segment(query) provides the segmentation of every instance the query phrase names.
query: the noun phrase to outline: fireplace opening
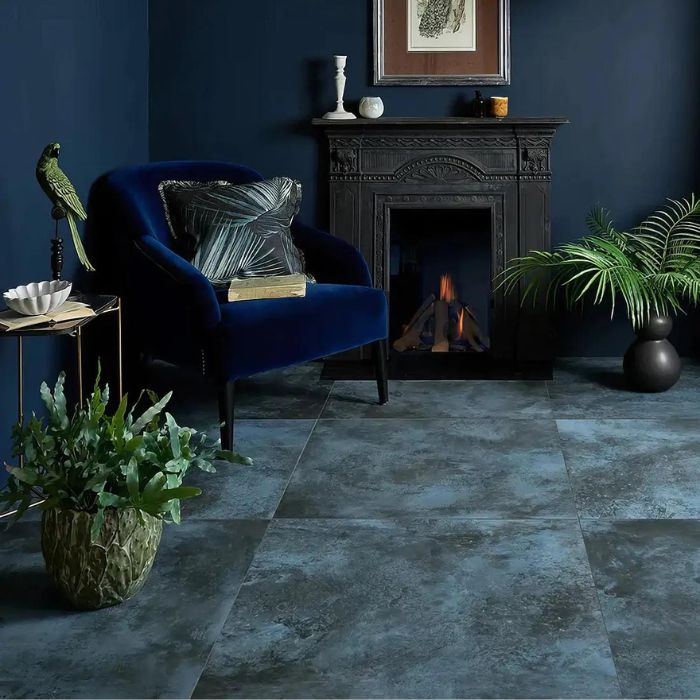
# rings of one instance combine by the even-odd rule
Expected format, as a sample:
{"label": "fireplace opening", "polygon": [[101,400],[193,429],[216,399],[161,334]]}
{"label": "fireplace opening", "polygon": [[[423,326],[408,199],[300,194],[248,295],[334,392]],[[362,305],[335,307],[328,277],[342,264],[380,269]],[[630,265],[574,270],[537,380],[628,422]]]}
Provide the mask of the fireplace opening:
{"label": "fireplace opening", "polygon": [[492,289],[491,242],[491,213],[489,209],[399,209],[392,211],[390,230],[390,286],[389,290],[390,342],[395,354],[405,357],[419,354],[423,356],[453,354],[483,357],[488,354]]}

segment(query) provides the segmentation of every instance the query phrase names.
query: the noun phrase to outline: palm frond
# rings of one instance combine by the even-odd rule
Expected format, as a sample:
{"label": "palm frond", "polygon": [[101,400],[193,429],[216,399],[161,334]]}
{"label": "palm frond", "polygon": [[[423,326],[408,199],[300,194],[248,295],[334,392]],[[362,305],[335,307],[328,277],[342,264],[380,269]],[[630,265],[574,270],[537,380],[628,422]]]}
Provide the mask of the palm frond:
{"label": "palm frond", "polygon": [[670,200],[667,206],[653,213],[634,230],[634,237],[640,247],[640,254],[650,272],[671,271],[685,265],[688,261],[700,256],[700,223],[696,220],[700,213],[700,200],[693,195],[689,198],[680,201]]}
{"label": "palm frond", "polygon": [[559,246],[553,252],[533,251],[524,256],[511,260],[505,271],[497,279],[497,288],[503,287],[506,293],[520,291],[521,303],[539,300],[548,308],[559,302],[569,309],[589,299],[595,304],[609,303],[614,315],[617,299],[622,299],[628,317],[635,328],[643,324],[652,312],[663,314],[683,312],[683,302],[700,304],[700,201],[693,195],[688,199],[672,200],[663,208],[653,213],[632,232],[617,231],[608,212],[598,206],[587,216],[587,225],[592,234],[576,241]]}
{"label": "palm frond", "polygon": [[618,231],[614,226],[610,212],[602,207],[597,206],[590,211],[586,219],[587,225],[591,233],[600,237],[607,237],[618,245],[620,249],[624,251],[626,249],[628,240],[628,234]]}

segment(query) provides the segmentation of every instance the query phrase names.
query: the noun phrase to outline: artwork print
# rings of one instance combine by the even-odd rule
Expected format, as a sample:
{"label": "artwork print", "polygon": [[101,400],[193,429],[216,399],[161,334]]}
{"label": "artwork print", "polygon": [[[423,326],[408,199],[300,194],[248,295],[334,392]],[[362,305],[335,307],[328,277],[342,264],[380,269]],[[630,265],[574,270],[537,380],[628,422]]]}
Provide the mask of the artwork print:
{"label": "artwork print", "polygon": [[406,0],[408,21],[408,52],[445,52],[476,51],[476,19],[475,0]]}
{"label": "artwork print", "polygon": [[510,0],[373,0],[373,76],[375,85],[506,85],[510,83]]}

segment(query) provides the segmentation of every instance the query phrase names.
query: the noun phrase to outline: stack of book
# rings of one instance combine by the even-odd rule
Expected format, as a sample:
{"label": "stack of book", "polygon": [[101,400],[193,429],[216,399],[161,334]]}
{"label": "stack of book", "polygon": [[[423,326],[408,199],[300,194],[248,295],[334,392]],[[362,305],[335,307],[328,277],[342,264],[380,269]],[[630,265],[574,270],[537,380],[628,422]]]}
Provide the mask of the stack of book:
{"label": "stack of book", "polygon": [[67,301],[57,309],[50,313],[33,316],[27,316],[19,314],[11,310],[0,312],[0,331],[7,332],[44,325],[55,327],[60,324],[81,320],[95,315],[94,310],[88,305],[81,302]]}

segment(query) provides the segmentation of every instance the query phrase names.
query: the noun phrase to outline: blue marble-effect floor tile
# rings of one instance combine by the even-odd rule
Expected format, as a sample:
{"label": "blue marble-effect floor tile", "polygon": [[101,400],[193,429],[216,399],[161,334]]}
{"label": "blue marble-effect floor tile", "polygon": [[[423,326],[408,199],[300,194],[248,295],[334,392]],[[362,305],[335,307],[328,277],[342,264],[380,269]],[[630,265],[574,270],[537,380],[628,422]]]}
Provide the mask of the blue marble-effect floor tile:
{"label": "blue marble-effect floor tile", "polygon": [[583,521],[585,540],[624,697],[645,698],[700,698],[700,521],[654,520],[649,521]]}
{"label": "blue marble-effect floor tile", "polygon": [[555,359],[553,374],[553,381],[557,383],[568,382],[598,382],[604,385],[608,383],[613,385],[618,384],[622,385],[622,357],[616,357],[567,357]]}
{"label": "blue marble-effect floor tile", "polygon": [[[239,383],[237,395],[237,449],[255,459],[253,467],[221,466],[218,474],[195,476],[205,494],[183,505],[184,524],[167,528],[156,565],[142,593],[123,606],[93,613],[73,613],[57,598],[44,572],[35,514],[8,532],[0,528],[0,697],[187,697],[193,691],[213,644],[213,653],[195,693],[200,697],[614,697],[620,693],[613,655],[626,697],[700,697],[700,560],[700,501],[696,463],[700,448],[700,363],[686,363],[680,383],[664,395],[635,394],[624,389],[619,358],[559,360],[553,382],[391,382],[391,404],[378,407],[375,382],[336,382],[321,382],[319,363],[264,374]],[[170,371],[156,389],[176,391],[172,409],[180,423],[216,432],[217,408],[212,388],[201,378]],[[597,601],[574,507],[581,517],[598,593]],[[258,545],[253,567],[237,600],[239,586]],[[285,493],[267,536],[264,528]],[[612,655],[602,619],[612,639]]]}
{"label": "blue marble-effect floor tile", "polygon": [[120,606],[93,612],[75,612],[60,600],[47,577],[39,545],[38,523],[20,523],[0,537],[0,697],[15,698],[27,697],[110,698],[189,697],[232,605],[256,547],[264,533],[267,524],[261,521],[194,522],[166,527],[156,561],[147,583],[138,595]]}
{"label": "blue marble-effect floor tile", "polygon": [[412,516],[522,517],[577,517],[554,420],[521,421],[377,419],[373,420],[322,420],[317,423],[277,511],[277,517],[318,517],[363,518]]}
{"label": "blue marble-effect floor tile", "polygon": [[256,375],[248,379],[240,380],[236,383],[236,415],[240,418],[266,418],[315,419],[319,417],[333,385],[332,381],[319,379],[322,368],[322,363],[312,363]]}
{"label": "blue marble-effect floor tile", "polygon": [[204,491],[199,497],[182,502],[183,518],[214,519],[271,518],[277,506],[314,425],[314,420],[242,420],[235,423],[236,451],[253,459],[254,463],[250,466],[222,463],[216,463],[217,472],[213,474],[192,470],[188,483],[199,487]]}
{"label": "blue marble-effect floor tile", "polygon": [[273,521],[195,691],[195,697],[418,698],[532,698],[618,697],[620,692],[579,529],[576,522],[430,521],[316,521]]}
{"label": "blue marble-effect floor tile", "polygon": [[[554,367],[554,381],[558,383],[565,382],[590,382],[613,388],[624,386],[623,363],[623,357],[568,357],[556,359]],[[697,379],[700,375],[700,362],[693,358],[682,358],[683,369],[681,382],[684,379]]]}
{"label": "blue marble-effect floor tile", "polygon": [[598,517],[620,519],[649,518],[700,518],[700,419],[665,419],[661,420],[559,420],[557,423],[566,464],[570,474],[578,511],[581,517]]}
{"label": "blue marble-effect floor tile", "polygon": [[678,383],[667,392],[652,394],[631,391],[626,387],[622,370],[622,360],[618,358],[568,358],[558,360],[554,372],[554,381],[547,383],[553,417],[558,418],[604,419],[679,418],[700,418],[700,402],[696,401],[700,390],[700,367],[696,361],[685,360],[683,373]]}
{"label": "blue marble-effect floor tile", "polygon": [[[334,382],[320,379],[322,363],[309,363],[263,373],[236,382],[235,409],[236,419],[318,419]],[[197,375],[163,363],[155,363],[149,375],[152,384],[160,394],[174,390],[173,404],[175,416],[184,424],[190,424],[201,429],[218,425],[218,412],[216,394],[210,381]]]}
{"label": "blue marble-effect floor tile", "polygon": [[545,382],[526,381],[429,381],[396,380],[389,382],[389,403],[382,406],[378,405],[376,382],[370,381],[335,381],[322,418],[475,418],[492,417],[505,418],[545,418],[551,416]]}

